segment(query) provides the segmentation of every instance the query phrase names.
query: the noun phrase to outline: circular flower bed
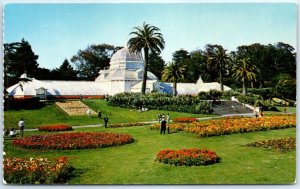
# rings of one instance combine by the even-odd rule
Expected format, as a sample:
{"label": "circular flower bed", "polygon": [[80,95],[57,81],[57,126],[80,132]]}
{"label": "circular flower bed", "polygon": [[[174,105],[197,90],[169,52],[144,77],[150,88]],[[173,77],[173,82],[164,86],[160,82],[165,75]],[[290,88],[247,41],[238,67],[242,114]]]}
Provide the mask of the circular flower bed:
{"label": "circular flower bed", "polygon": [[282,138],[284,139],[279,139],[267,140],[259,141],[247,144],[246,145],[246,146],[255,147],[272,148],[273,148],[280,151],[285,152],[296,149],[296,138]]}
{"label": "circular flower bed", "polygon": [[176,166],[178,165],[180,166],[185,165],[190,166],[194,165],[195,166],[208,165],[213,164],[219,162],[220,159],[215,152],[210,150],[204,149],[193,148],[191,149],[170,150],[162,150],[158,152],[157,156],[157,160],[160,162],[167,164],[172,164]]}
{"label": "circular flower bed", "polygon": [[13,144],[15,146],[33,149],[57,149],[62,150],[83,149],[98,148],[114,146],[121,145],[133,142],[134,140],[131,135],[125,134],[110,133],[98,132],[74,132],[70,133],[53,134],[41,135],[35,135],[23,138],[14,139]]}
{"label": "circular flower bed", "polygon": [[45,125],[38,127],[38,130],[41,131],[55,132],[62,131],[66,131],[73,130],[72,127],[73,126],[67,125],[62,124],[60,125]]}

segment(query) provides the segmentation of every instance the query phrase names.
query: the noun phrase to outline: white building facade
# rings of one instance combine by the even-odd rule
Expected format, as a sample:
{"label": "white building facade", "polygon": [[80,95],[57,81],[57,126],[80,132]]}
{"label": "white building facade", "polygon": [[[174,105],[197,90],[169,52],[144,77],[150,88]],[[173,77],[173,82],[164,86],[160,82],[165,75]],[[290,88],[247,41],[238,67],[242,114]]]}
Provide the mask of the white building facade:
{"label": "white building facade", "polygon": [[[20,82],[12,86],[7,89],[8,95],[16,98],[21,97],[25,98],[36,97],[42,97],[43,95],[47,98],[100,98],[106,95],[114,95],[118,93],[129,92],[141,92],[144,69],[144,62],[142,56],[136,53],[132,53],[125,47],[118,51],[111,57],[110,64],[110,68],[107,70],[101,70],[98,77],[93,81],[60,81],[38,80],[32,78],[28,78],[25,73],[20,77]],[[208,91],[212,89],[220,90],[220,84],[216,82],[210,83],[204,83],[200,77],[197,83],[178,83],[177,86],[178,94],[184,94],[195,95],[202,91]],[[148,93],[154,91],[171,94],[173,90],[173,83],[168,83],[160,82],[154,74],[148,71],[147,76],[146,92]],[[230,90],[230,87],[224,86],[225,91]]]}

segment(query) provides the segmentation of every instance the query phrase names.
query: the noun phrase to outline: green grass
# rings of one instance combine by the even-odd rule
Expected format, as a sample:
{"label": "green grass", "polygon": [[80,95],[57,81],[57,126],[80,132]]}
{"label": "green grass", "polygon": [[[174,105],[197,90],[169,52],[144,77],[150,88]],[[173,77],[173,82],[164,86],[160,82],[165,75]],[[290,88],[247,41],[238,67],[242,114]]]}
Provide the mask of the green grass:
{"label": "green grass", "polygon": [[[52,158],[60,156],[72,156],[71,163],[80,173],[79,175],[70,180],[69,184],[292,184],[296,177],[296,152],[292,151],[284,153],[271,149],[248,147],[242,145],[255,141],[289,137],[296,137],[296,128],[229,135],[205,138],[199,138],[195,135],[181,132],[163,135],[160,135],[158,131],[150,130],[148,126],[143,127],[113,128],[106,129],[102,127],[92,128],[84,128],[76,129],[76,131],[99,131],[123,133],[128,133],[134,137],[135,142],[130,144],[114,147],[97,149],[66,151],[28,150],[11,146],[11,140],[5,140],[4,150],[8,157],[45,157]],[[155,157],[158,151],[164,149],[170,149],[193,148],[191,147],[207,148],[215,151],[221,158],[221,162],[213,165],[205,166],[184,167],[165,165],[155,161]],[[40,133],[39,132],[26,132],[25,135],[30,135]]]}
{"label": "green grass", "polygon": [[[48,102],[43,108],[34,110],[12,110],[4,112],[4,122],[5,128],[16,127],[18,122],[20,118],[24,119],[26,124],[26,128],[35,128],[41,125],[48,124],[54,124],[61,123],[73,125],[79,125],[102,124],[104,120],[96,118],[98,117],[93,115],[90,119],[86,116],[68,116],[60,109],[53,103]],[[129,109],[116,107],[108,106],[106,100],[85,100],[84,103],[91,107],[95,111],[101,110],[103,116],[107,114],[109,118],[109,123],[137,122],[144,121],[151,121],[156,120],[158,113],[170,113],[171,119],[177,117],[201,117],[212,116],[214,115],[193,114],[177,112],[155,110],[151,110],[146,112],[140,113],[138,111]]]}

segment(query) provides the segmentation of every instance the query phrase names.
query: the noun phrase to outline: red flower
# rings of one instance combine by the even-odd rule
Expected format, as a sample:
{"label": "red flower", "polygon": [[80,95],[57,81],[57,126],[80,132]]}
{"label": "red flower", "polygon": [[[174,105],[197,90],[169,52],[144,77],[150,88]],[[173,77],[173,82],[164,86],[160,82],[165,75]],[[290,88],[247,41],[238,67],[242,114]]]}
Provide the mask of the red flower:
{"label": "red flower", "polygon": [[55,132],[60,131],[66,131],[73,130],[71,126],[70,125],[60,124],[58,125],[45,125],[38,127],[38,130],[41,131]]}

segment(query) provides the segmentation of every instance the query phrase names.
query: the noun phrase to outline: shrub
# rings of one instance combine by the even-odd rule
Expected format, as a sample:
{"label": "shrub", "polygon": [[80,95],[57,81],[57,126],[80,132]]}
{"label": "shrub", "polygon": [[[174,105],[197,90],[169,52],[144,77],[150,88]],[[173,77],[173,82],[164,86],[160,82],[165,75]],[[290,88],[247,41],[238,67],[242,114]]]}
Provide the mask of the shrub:
{"label": "shrub", "polygon": [[32,158],[28,159],[18,158],[13,157],[11,158],[4,158],[3,167],[4,165],[4,179],[7,183],[14,184],[44,184],[63,183],[67,181],[72,175],[74,168],[68,165],[68,157],[61,157],[57,158],[53,161],[51,161],[46,158]]}
{"label": "shrub", "polygon": [[141,107],[145,107],[149,109],[165,110],[169,111],[173,111],[193,113],[211,113],[212,111],[211,102],[207,102],[203,101],[199,98],[186,95],[181,95],[174,97],[170,95],[153,93],[143,95],[139,93],[120,93],[109,97],[108,105],[121,107],[126,108],[133,108],[140,109]]}
{"label": "shrub", "polygon": [[255,147],[272,148],[283,152],[287,152],[287,151],[296,149],[296,139],[294,138],[285,138],[281,139],[267,140],[255,142],[247,144],[246,145],[246,146]]}
{"label": "shrub", "polygon": [[228,90],[230,91],[224,91],[221,97],[223,99],[227,100],[231,100],[232,95],[233,96],[237,97],[241,95],[241,93],[233,90]]}
{"label": "shrub", "polygon": [[35,135],[27,137],[14,139],[12,144],[15,146],[32,149],[49,149],[66,150],[81,149],[100,148],[105,147],[116,146],[125,144],[133,142],[134,140],[131,135],[125,134],[110,133],[98,132],[74,132],[70,133],[53,134],[41,135]]}
{"label": "shrub", "polygon": [[188,166],[195,166],[208,165],[213,164],[219,162],[220,159],[215,152],[210,150],[204,149],[193,148],[191,149],[170,150],[163,150],[159,151],[156,157],[158,157],[156,159],[160,162],[177,166],[187,165]]}
{"label": "shrub", "polygon": [[44,105],[45,104],[41,102],[40,103],[39,98],[5,98],[4,101],[4,110],[11,110],[26,109],[30,109],[28,110],[34,109],[38,109],[43,107]]}
{"label": "shrub", "polygon": [[68,125],[61,124],[59,125],[47,125],[39,126],[38,129],[40,131],[57,132],[58,131],[66,131],[73,130],[72,126]]}

